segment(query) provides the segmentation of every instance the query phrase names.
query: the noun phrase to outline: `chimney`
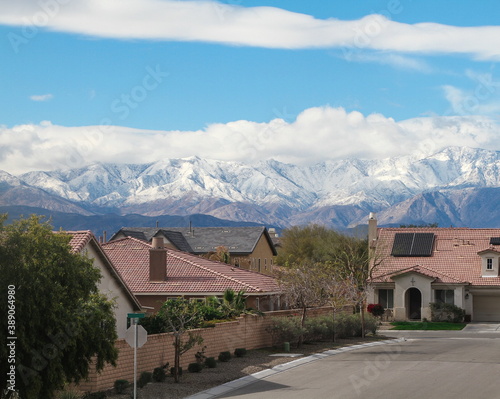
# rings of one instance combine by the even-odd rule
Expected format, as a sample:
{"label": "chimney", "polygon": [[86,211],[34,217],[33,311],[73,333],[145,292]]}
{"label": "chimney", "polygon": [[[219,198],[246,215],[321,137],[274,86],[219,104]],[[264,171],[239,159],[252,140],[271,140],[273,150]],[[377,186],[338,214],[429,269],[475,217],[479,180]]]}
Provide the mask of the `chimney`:
{"label": "chimney", "polygon": [[374,248],[376,244],[377,236],[377,223],[376,214],[372,212],[370,212],[368,222],[368,234],[369,248]]}
{"label": "chimney", "polygon": [[103,234],[103,243],[106,243],[107,241],[107,233],[104,229]]}
{"label": "chimney", "polygon": [[167,251],[164,247],[164,242],[162,237],[153,237],[152,242],[152,248],[150,249],[149,260],[150,258],[149,267],[149,281],[165,281],[167,277],[166,268],[167,255]]}

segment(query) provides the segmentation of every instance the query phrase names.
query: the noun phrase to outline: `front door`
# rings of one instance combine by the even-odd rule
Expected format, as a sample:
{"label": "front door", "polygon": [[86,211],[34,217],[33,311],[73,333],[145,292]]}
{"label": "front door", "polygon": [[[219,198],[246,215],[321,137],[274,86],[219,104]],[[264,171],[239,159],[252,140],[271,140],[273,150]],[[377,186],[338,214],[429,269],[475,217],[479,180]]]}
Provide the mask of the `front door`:
{"label": "front door", "polygon": [[422,299],[420,290],[416,288],[410,288],[407,293],[408,318],[411,320],[421,320],[421,313]]}

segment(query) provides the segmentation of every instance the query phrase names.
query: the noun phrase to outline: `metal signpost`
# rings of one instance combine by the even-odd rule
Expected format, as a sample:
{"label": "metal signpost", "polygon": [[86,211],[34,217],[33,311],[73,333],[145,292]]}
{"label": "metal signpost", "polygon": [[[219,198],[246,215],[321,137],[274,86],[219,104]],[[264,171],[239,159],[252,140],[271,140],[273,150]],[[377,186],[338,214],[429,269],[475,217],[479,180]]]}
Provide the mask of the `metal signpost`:
{"label": "metal signpost", "polygon": [[132,347],[134,348],[134,385],[133,398],[136,399],[137,397],[137,348],[142,347],[147,340],[147,332],[142,326],[138,325],[138,319],[146,317],[144,313],[130,313],[126,316],[131,319],[132,325],[127,329],[125,337],[126,342]]}

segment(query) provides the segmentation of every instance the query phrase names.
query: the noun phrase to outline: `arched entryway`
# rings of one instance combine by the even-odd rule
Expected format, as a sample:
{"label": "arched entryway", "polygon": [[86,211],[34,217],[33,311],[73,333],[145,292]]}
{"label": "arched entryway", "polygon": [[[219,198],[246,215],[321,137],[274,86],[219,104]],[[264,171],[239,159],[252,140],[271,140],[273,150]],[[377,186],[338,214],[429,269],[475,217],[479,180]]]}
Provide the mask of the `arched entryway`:
{"label": "arched entryway", "polygon": [[407,315],[408,319],[413,320],[420,320],[421,318],[422,296],[420,291],[416,288],[412,287],[407,290],[406,295],[406,303]]}

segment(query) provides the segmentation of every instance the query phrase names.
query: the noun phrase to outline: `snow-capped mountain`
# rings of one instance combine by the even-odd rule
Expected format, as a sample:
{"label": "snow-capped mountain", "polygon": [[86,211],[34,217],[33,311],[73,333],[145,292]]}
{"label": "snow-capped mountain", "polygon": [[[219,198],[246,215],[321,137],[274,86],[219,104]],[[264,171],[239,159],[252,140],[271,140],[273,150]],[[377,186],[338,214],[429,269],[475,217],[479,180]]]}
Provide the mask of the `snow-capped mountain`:
{"label": "snow-capped mountain", "polygon": [[[473,209],[494,210],[493,204],[500,195],[500,152],[459,147],[449,147],[429,157],[421,158],[407,156],[377,160],[350,159],[324,162],[310,166],[291,165],[272,160],[253,165],[196,158],[172,159],[141,165],[99,163],[83,168],[64,171],[32,172],[15,177],[4,172],[0,175],[0,205],[19,205],[21,199],[20,188],[40,191],[45,199],[44,206],[35,201],[33,205],[55,210],[71,207],[71,212],[99,214],[113,212],[121,214],[135,213],[152,216],[167,214],[185,215],[201,213],[225,219],[258,222],[270,225],[285,226],[312,222],[344,227],[363,223],[369,211],[379,212],[380,223],[437,222],[456,225],[475,225],[483,219],[500,225],[500,212],[495,221]],[[7,194],[16,188],[20,198]],[[47,203],[47,195],[53,199],[53,206]]]}

